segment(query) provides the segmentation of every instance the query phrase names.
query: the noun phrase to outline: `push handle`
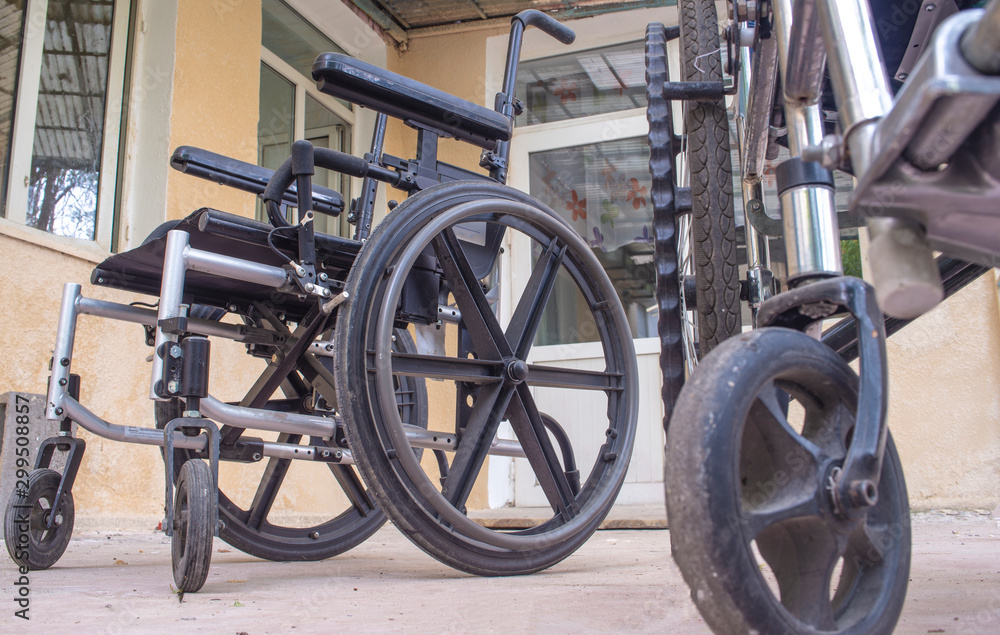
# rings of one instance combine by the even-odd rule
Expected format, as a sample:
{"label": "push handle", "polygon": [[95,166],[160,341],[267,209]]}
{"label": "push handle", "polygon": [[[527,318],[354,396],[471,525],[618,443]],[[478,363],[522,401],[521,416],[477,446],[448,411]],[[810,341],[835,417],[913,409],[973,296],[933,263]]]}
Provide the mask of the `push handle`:
{"label": "push handle", "polygon": [[564,44],[572,44],[575,40],[575,32],[571,29],[548,15],[537,10],[529,9],[520,12],[511,19],[521,21],[525,28],[533,26],[544,32],[560,42]]}

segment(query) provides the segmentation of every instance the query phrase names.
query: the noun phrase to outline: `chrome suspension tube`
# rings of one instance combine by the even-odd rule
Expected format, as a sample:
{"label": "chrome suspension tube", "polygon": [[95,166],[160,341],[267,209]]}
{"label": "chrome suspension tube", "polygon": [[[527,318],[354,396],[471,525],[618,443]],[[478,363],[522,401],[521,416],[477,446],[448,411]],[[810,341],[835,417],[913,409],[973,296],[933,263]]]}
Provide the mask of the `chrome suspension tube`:
{"label": "chrome suspension tube", "polygon": [[[798,281],[819,275],[836,275],[842,272],[839,235],[833,187],[824,184],[808,183],[800,185],[794,184],[779,193],[786,245],[789,283],[793,285]],[[814,67],[817,62],[799,53],[792,55],[792,48],[822,46],[822,42],[808,42],[808,37],[816,38],[817,34],[810,23],[793,21],[793,12],[796,8],[805,15],[811,15],[812,3],[818,0],[773,0],[775,34],[778,40],[778,57],[784,89],[784,102],[789,150],[793,161],[799,159],[805,147],[820,144],[824,135],[822,113],[818,98],[818,82],[811,90],[803,74],[805,68]],[[789,60],[794,64],[789,77]],[[790,87],[789,78],[795,82]]]}
{"label": "chrome suspension tube", "polygon": [[[849,152],[855,176],[862,178],[872,165],[878,150],[874,143],[878,122],[892,108],[892,98],[882,60],[876,43],[873,19],[867,0],[815,0],[829,57],[828,64],[840,115],[845,144]],[[917,317],[940,302],[944,293],[925,229],[912,220],[885,217],[870,219],[871,245],[869,251],[872,275],[878,302],[884,312],[895,317],[908,319]]]}

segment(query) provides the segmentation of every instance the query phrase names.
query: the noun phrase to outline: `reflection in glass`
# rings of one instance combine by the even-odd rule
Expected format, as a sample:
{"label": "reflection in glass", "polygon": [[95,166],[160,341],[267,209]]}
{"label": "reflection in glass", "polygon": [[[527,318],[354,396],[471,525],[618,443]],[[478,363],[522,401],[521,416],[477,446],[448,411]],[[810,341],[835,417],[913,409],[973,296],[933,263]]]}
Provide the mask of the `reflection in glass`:
{"label": "reflection in glass", "polygon": [[30,178],[27,224],[54,234],[92,240],[95,236],[99,176],[105,119],[105,109],[113,11],[112,0],[48,0]]}
{"label": "reflection in glass", "polygon": [[[307,94],[305,102],[305,139],[309,141],[316,147],[323,147],[350,153],[350,137],[348,125],[340,118],[314,98]],[[313,180],[314,184],[334,189],[342,194],[345,200],[350,200],[350,179],[345,175],[331,172],[322,168],[317,168]],[[346,224],[342,227],[342,222],[347,222],[345,213],[337,218],[316,214],[315,231],[336,235],[350,235],[344,232],[349,228]]]}
{"label": "reflection in glass", "polygon": [[24,15],[24,0],[3,0],[0,4],[0,217],[5,217],[6,186],[8,178],[16,89],[22,38],[22,27]]}
{"label": "reflection in glass", "polygon": [[[281,0],[262,0],[262,45],[280,58],[305,77],[310,79],[312,65],[318,55],[325,52],[345,53],[344,49],[337,45],[319,30]],[[349,102],[337,100],[347,108],[353,108]]]}
{"label": "reflection in glass", "polygon": [[646,108],[644,50],[642,41],[522,62],[518,68],[516,94],[525,104],[524,113],[516,119],[516,126],[533,125],[631,109]]}
{"label": "reflection in glass", "polygon": [[[530,193],[564,217],[590,245],[608,273],[617,290],[628,318],[633,337],[653,337],[656,333],[655,275],[652,238],[652,206],[649,196],[651,181],[648,169],[649,151],[644,137],[532,153],[529,157]],[[568,279],[557,282],[554,301],[544,312],[537,341],[539,345],[577,343],[597,340],[595,325],[580,322],[581,314],[590,319],[591,312],[583,310],[585,299]]]}

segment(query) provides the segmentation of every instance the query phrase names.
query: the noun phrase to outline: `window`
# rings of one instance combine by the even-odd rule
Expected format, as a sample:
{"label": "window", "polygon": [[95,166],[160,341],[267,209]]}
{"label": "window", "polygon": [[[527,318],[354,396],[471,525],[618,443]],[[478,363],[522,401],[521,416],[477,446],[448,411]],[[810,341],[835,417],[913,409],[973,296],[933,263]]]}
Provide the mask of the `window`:
{"label": "window", "polygon": [[129,43],[129,22],[135,0],[29,0],[18,2],[7,0],[0,5],[0,79],[3,88],[0,100],[0,140],[4,171],[3,216],[8,220],[56,235],[94,241],[108,249],[113,245],[122,107],[127,90],[125,67]]}
{"label": "window", "polygon": [[[333,98],[318,91],[311,77],[311,65],[318,54],[325,52],[345,52],[341,48],[280,0],[262,0],[262,53],[260,95],[260,114],[258,126],[258,164],[274,170],[290,156],[291,144],[297,139],[307,139],[316,146],[348,152],[352,149],[351,135],[355,116],[351,104]],[[341,192],[348,201],[350,199],[350,177],[319,168],[312,182]],[[317,214],[315,225],[317,231],[337,235],[350,236],[345,213],[336,219]],[[258,206],[258,219],[267,219],[262,206]],[[289,220],[296,221],[295,212],[286,209]]]}
{"label": "window", "polygon": [[514,123],[519,126],[532,125],[646,107],[644,52],[644,43],[640,41],[524,62],[519,65],[516,93],[526,105],[524,111]]}

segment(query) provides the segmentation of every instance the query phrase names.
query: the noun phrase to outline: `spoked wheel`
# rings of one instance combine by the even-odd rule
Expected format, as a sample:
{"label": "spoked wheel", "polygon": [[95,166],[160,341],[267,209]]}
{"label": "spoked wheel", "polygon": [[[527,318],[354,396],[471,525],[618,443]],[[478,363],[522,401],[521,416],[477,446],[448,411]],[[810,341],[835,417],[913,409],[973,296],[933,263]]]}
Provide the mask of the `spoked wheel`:
{"label": "spoked wheel", "polygon": [[[741,332],[740,288],[733,201],[732,172],[728,118],[724,99],[716,101],[689,101],[684,103],[686,174],[690,175],[692,208],[690,226],[690,235],[697,292],[698,355],[704,356],[722,341]],[[683,81],[722,82],[722,66],[715,0],[679,0],[681,73]]]}
{"label": "spoked wheel", "polygon": [[[226,494],[220,485],[219,500],[220,537],[233,546],[253,556],[276,561],[316,561],[336,556],[362,543],[384,524],[386,517],[352,465],[326,464],[329,474],[322,475],[327,469],[307,461],[269,458],[258,464],[239,466],[223,463],[220,470],[234,469],[240,472],[236,480],[220,478],[221,483],[242,489],[242,481],[258,483],[251,497],[243,492]],[[307,479],[310,489],[325,489],[332,493],[342,491],[347,505],[314,512],[327,520],[316,524],[307,518],[297,523],[275,517],[276,503],[282,495],[282,486],[293,479],[300,482]],[[427,390],[422,378],[400,377],[394,384],[400,416],[412,426],[427,428]],[[157,428],[162,428],[171,420],[181,416],[182,402],[175,400],[167,402],[157,402],[155,408]],[[396,330],[392,345],[400,351],[415,352],[413,340],[406,330]],[[309,444],[322,442],[297,435],[279,434],[276,442]],[[175,450],[177,468],[194,454],[186,450]],[[296,512],[306,511],[295,507]]]}
{"label": "spoked wheel", "polygon": [[[613,504],[625,476],[636,430],[638,381],[631,335],[615,290],[586,243],[553,212],[526,195],[496,184],[461,182],[430,188],[400,204],[380,225],[360,253],[346,284],[351,298],[338,310],[336,384],[348,437],[359,468],[388,515],[413,542],[446,564],[479,575],[527,574],[547,567],[570,555],[595,531]],[[525,531],[495,531],[482,527],[463,513],[478,478],[485,481],[487,458],[502,422],[509,422],[525,460],[552,510],[550,519]],[[452,441],[448,474],[441,487],[436,465],[416,461],[394,403],[392,378],[407,376],[436,379],[429,421],[438,441]],[[531,242],[535,267],[515,291],[508,323],[501,324],[490,305],[491,290],[486,282],[500,244],[496,239],[502,230],[514,241]],[[544,313],[569,321],[593,338],[594,359],[586,368],[566,362],[533,363],[532,352]],[[439,308],[453,303],[457,324],[444,322],[444,348],[411,355],[392,354],[388,345],[395,322],[436,319]],[[550,435],[538,405],[543,398],[584,413],[558,423],[568,426],[581,485],[574,487],[572,470],[559,455],[564,443]],[[556,297],[552,290],[558,277],[569,283],[573,294]]]}
{"label": "spoked wheel", "polygon": [[902,609],[910,562],[910,526],[906,487],[892,438],[887,441],[875,505],[857,519],[838,513],[828,486],[850,450],[857,402],[858,377],[831,349],[799,332],[780,328],[767,328],[729,340],[703,361],[680,394],[668,440],[667,497],[673,554],[707,623],[717,632],[804,633],[891,633]]}
{"label": "spoked wheel", "polygon": [[[73,531],[75,512],[72,492],[66,492],[60,505],[56,506],[55,501],[61,475],[52,469],[36,469],[27,476],[27,490],[15,490],[10,496],[4,518],[4,536],[7,549],[14,562],[31,570],[44,570],[54,565],[66,550]],[[54,515],[54,521],[51,528],[46,527]]]}
{"label": "spoked wheel", "polygon": [[213,522],[214,516],[212,507],[213,503],[214,485],[208,464],[198,459],[192,459],[182,465],[177,479],[173,511],[174,515],[174,526],[172,530],[171,551],[174,581],[179,591],[193,593],[201,589],[207,579],[211,561],[214,532]]}

